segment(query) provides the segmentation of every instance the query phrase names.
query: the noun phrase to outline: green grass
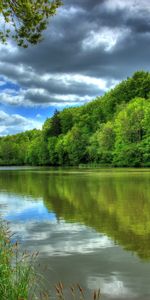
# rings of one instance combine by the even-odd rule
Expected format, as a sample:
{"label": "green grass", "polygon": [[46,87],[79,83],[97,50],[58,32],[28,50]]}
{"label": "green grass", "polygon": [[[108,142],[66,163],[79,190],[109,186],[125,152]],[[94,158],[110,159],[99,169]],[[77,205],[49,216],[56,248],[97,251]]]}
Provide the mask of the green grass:
{"label": "green grass", "polygon": [[0,221],[0,300],[17,300],[36,299],[34,296],[33,286],[35,283],[35,274],[33,264],[34,259],[36,255],[29,255],[25,253],[20,254],[19,247],[17,242],[13,244],[10,240],[10,233],[6,224],[2,221]]}

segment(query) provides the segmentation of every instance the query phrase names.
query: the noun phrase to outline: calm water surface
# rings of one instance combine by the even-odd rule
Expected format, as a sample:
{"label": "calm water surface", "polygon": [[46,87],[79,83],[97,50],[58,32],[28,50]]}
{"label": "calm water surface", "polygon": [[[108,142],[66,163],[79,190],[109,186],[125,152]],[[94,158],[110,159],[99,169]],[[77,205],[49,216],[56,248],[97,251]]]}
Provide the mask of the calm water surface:
{"label": "calm water surface", "polygon": [[65,286],[75,283],[80,282],[81,286],[87,290],[87,300],[92,290],[101,287],[102,299],[131,299],[146,300],[150,299],[150,170],[134,170],[130,169],[122,170],[73,170],[62,169],[58,170],[39,168],[0,168],[0,212],[6,220],[10,221],[10,227],[16,234],[16,238],[20,240],[23,248],[33,251],[40,251],[39,260],[41,266],[40,271],[45,275],[47,287],[51,288],[57,281],[62,280]]}

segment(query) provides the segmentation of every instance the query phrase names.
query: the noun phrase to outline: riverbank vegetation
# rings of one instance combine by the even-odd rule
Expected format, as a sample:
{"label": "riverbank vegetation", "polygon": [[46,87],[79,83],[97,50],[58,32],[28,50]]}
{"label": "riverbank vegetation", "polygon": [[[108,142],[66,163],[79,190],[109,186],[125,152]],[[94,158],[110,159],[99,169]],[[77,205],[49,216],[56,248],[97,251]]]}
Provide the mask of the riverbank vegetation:
{"label": "riverbank vegetation", "polygon": [[42,130],[32,130],[10,136],[0,137],[0,165],[28,165],[73,166],[88,164],[101,164],[120,167],[133,167],[150,166],[150,72],[138,71],[132,77],[125,80],[101,97],[98,97],[94,100],[82,106],[78,107],[65,108],[63,111],[55,111],[53,117],[47,119],[44,124]]}
{"label": "riverbank vegetation", "polygon": [[33,263],[34,257],[27,255],[27,253],[20,254],[20,253],[17,241],[13,244],[10,240],[10,233],[6,224],[0,220],[0,300],[24,300],[29,298],[33,299],[34,293],[32,288],[34,284],[35,278],[35,274],[33,270]]}

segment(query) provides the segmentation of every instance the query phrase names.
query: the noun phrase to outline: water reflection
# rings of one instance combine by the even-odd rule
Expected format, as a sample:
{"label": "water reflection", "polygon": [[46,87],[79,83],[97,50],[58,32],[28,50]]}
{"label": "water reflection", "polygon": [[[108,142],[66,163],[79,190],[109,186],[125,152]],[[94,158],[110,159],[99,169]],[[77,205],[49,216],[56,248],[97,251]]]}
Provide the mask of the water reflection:
{"label": "water reflection", "polygon": [[42,198],[37,198],[35,199],[31,197],[25,197],[19,196],[16,194],[9,194],[2,192],[0,194],[0,200],[1,210],[3,214],[4,217],[9,221],[14,221],[12,220],[24,222],[33,221],[39,221],[47,220],[56,219],[56,215],[52,212],[50,213],[47,208],[43,205],[43,201]]}
{"label": "water reflection", "polygon": [[138,171],[130,172],[119,172],[107,171],[98,173],[94,172],[51,172],[43,170],[34,170],[26,169],[25,171],[21,170],[5,171],[1,172],[0,177],[0,211],[7,220],[11,222],[11,229],[17,233],[16,238],[22,241],[25,248],[35,251],[40,251],[40,255],[39,259],[42,264],[47,266],[47,270],[43,272],[48,281],[48,286],[52,285],[61,279],[67,286],[75,282],[80,282],[82,286],[90,289],[101,287],[102,293],[102,299],[137,299],[148,300],[150,296],[149,286],[150,270],[150,264],[142,261],[150,259],[150,223],[149,219],[150,211],[150,173]]}
{"label": "water reflection", "polygon": [[[6,191],[6,198],[8,191],[11,195],[9,197],[9,215],[6,217],[10,220],[14,219],[29,220],[64,220],[70,223],[75,222],[79,224],[83,224],[94,229],[98,232],[102,233],[113,239],[115,243],[122,245],[125,249],[136,252],[142,259],[150,259],[150,223],[149,219],[150,211],[150,172],[132,172],[128,173],[118,172],[104,172],[99,174],[93,173],[58,173],[40,172],[27,170],[25,171],[8,171],[4,172],[0,178],[0,189]],[[1,194],[1,198],[0,203],[3,203],[4,194]],[[12,203],[11,198],[14,193],[14,202]],[[14,206],[16,207],[14,214]]]}
{"label": "water reflection", "polygon": [[113,244],[111,240],[106,236],[102,234],[96,232],[90,229],[87,229],[85,225],[81,225],[77,223],[67,223],[61,219],[57,219],[56,214],[52,211],[48,211],[43,202],[40,198],[36,199],[29,197],[20,197],[11,194],[11,196],[7,194],[2,192],[0,195],[0,202],[2,206],[1,211],[4,217],[7,221],[11,221],[11,227],[13,231],[17,234],[16,238],[27,243],[28,243],[28,248],[33,247],[42,254],[49,256],[60,255],[58,256],[66,255],[70,255],[74,253],[89,253],[94,251],[97,249],[111,247]]}
{"label": "water reflection", "polygon": [[97,286],[101,286],[101,288],[104,294],[112,297],[115,297],[116,299],[122,297],[122,298],[129,297],[135,297],[136,295],[126,287],[125,288],[124,282],[120,280],[120,274],[110,275],[109,279],[107,278],[93,277],[89,277],[88,280],[88,284],[89,288],[94,290],[95,288],[96,290]]}

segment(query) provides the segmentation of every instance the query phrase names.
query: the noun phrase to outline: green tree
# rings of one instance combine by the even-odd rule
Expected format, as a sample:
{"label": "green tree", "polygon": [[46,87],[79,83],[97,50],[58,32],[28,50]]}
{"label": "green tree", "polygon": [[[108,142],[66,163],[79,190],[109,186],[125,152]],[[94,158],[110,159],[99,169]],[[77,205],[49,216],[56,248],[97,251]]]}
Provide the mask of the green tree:
{"label": "green tree", "polygon": [[19,145],[15,143],[12,143],[12,141],[5,138],[1,144],[0,149],[0,160],[1,164],[6,165],[16,165],[18,163],[19,159]]}
{"label": "green tree", "polygon": [[111,163],[112,161],[113,156],[112,156],[115,140],[115,135],[114,126],[112,122],[108,121],[107,123],[101,125],[100,127],[94,134],[90,139],[90,144],[88,148],[89,156],[91,160],[91,161],[103,163]]}
{"label": "green tree", "polygon": [[39,165],[40,147],[40,139],[41,138],[37,137],[36,138],[32,140],[28,146],[28,148],[26,158],[26,163],[32,165]]}
{"label": "green tree", "polygon": [[54,114],[52,118],[48,118],[45,122],[43,126],[43,133],[45,140],[48,140],[49,137],[58,136],[59,136],[60,133],[61,135],[61,127],[60,112],[56,110],[55,110]]}
{"label": "green tree", "polygon": [[58,165],[58,158],[56,149],[57,137],[53,136],[54,137],[50,137],[48,140],[48,145],[49,161],[50,165]]}
{"label": "green tree", "polygon": [[73,126],[73,109],[71,108],[67,108],[65,109],[61,112],[60,113],[60,118],[61,130],[63,134],[66,134]]}
{"label": "green tree", "polygon": [[89,157],[89,161],[92,162],[96,163],[100,162],[99,144],[99,130],[98,130],[90,137],[89,142],[89,144],[87,148],[88,155]]}
{"label": "green tree", "polygon": [[86,163],[87,161],[87,149],[88,139],[87,132],[84,131],[84,128],[80,128],[76,125],[65,135],[64,140],[64,146],[65,152],[67,152],[69,160],[68,163],[71,165],[77,165],[80,163]]}
{"label": "green tree", "polygon": [[122,105],[123,103],[127,103],[129,102],[136,97],[141,97],[146,99],[149,98],[150,90],[150,72],[138,71],[134,73],[132,77],[127,79],[123,81],[119,84],[113,89],[106,93],[101,99],[101,103],[104,116],[105,116],[106,120],[111,120],[114,115],[118,109],[118,106]]}
{"label": "green tree", "polygon": [[60,165],[66,165],[70,162],[69,161],[67,150],[65,146],[65,144],[66,136],[64,135],[60,135],[57,139],[56,145],[55,146],[55,150],[57,154],[57,164]]}
{"label": "green tree", "polygon": [[59,136],[57,135],[61,134],[61,123],[60,116],[60,112],[56,109],[53,116],[51,120],[52,120],[51,129],[51,136]]}
{"label": "green tree", "polygon": [[150,166],[150,80],[150,73],[141,71],[135,73],[132,78],[128,78],[102,97],[100,97],[91,102],[79,107],[67,108],[60,112],[56,110],[53,116],[45,121],[42,131],[35,129],[14,135],[0,138],[0,164],[39,164],[44,165],[48,164],[55,165],[77,165],[81,163],[89,163],[93,162],[118,166]]}
{"label": "green tree", "polygon": [[145,99],[141,98],[135,98],[121,111],[119,113],[115,121],[115,127],[116,137],[114,155],[114,164],[115,164],[119,166],[140,166],[142,162],[141,142],[144,137],[145,133],[143,122],[147,105],[149,105],[147,101]]}
{"label": "green tree", "polygon": [[16,43],[20,46],[26,47],[30,44],[36,44],[41,41],[43,32],[47,27],[50,16],[51,18],[55,14],[58,7],[62,5],[61,0],[52,0],[54,1],[46,0],[1,0],[0,3],[1,24],[0,37],[1,41],[5,43],[9,37],[10,37],[18,42]]}
{"label": "green tree", "polygon": [[110,163],[112,162],[114,145],[115,141],[115,137],[114,124],[112,122],[108,121],[107,123],[102,126],[99,135],[99,150],[101,158],[101,162],[106,163]]}

